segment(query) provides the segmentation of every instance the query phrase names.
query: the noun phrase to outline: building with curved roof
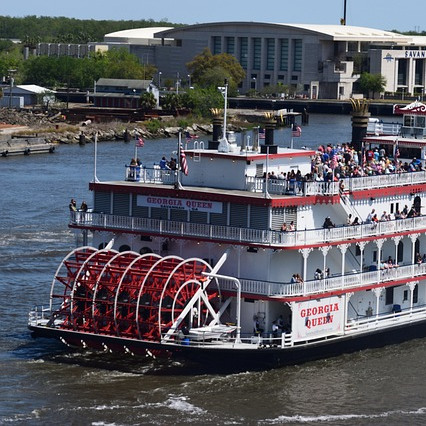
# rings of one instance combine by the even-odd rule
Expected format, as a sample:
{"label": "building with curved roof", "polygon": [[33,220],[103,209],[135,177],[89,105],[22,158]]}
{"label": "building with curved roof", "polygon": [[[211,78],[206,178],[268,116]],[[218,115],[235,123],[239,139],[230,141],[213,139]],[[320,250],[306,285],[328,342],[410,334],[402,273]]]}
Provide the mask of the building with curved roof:
{"label": "building with curved roof", "polygon": [[267,86],[287,86],[295,93],[312,98],[347,99],[357,92],[357,82],[361,72],[380,73],[386,78],[386,92],[400,92],[420,96],[424,96],[426,85],[426,37],[405,35],[379,29],[341,25],[292,24],[257,22],[217,22],[178,27],[152,27],[127,30],[106,34],[103,43],[89,43],[85,50],[80,44],[77,49],[70,45],[49,45],[47,50],[38,49],[38,54],[71,54],[78,55],[82,52],[115,48],[125,48],[140,58],[141,63],[155,65],[158,70],[155,83],[173,82],[174,87],[189,87],[191,80],[186,64],[208,47],[213,54],[226,53],[235,56],[247,74],[239,87],[241,94],[253,89],[258,91]]}
{"label": "building with curved roof", "polygon": [[[377,59],[375,64],[370,63],[371,50],[380,51],[384,49],[403,50],[413,42],[413,37],[382,30],[355,26],[271,23],[259,22],[220,22],[201,24],[167,30],[156,34],[155,37],[166,37],[175,39],[175,48],[180,50],[179,59],[187,62],[206,47],[210,48],[213,54],[228,53],[235,56],[246,72],[246,77],[240,88],[242,92],[252,89],[259,90],[265,86],[281,84],[292,87],[297,93],[304,94],[312,98],[321,98],[344,99],[352,96],[355,83],[358,79],[361,71],[369,71],[369,65],[377,72],[381,72],[384,64]],[[398,91],[399,85],[387,70],[388,91]],[[426,37],[416,37],[417,41],[426,45]],[[425,81],[425,67],[419,80]],[[179,69],[179,63],[168,65]]]}

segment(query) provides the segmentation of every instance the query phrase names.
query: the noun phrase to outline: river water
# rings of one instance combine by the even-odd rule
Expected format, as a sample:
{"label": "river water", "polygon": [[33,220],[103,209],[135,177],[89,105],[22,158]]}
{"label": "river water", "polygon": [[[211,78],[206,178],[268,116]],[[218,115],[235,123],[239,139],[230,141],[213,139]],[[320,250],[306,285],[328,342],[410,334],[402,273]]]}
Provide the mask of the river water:
{"label": "river water", "polygon": [[[60,146],[56,153],[36,156],[0,158],[1,193],[0,222],[0,424],[34,425],[67,424],[77,425],[204,424],[268,425],[272,424],[355,425],[426,425],[426,339],[265,372],[230,374],[208,374],[171,362],[160,363],[150,358],[138,358],[72,350],[59,343],[43,339],[32,339],[26,327],[28,312],[35,304],[47,304],[53,275],[61,260],[75,245],[73,234],[67,227],[69,199],[75,197],[78,205],[84,199],[92,205],[87,183],[94,178],[93,143],[85,146]],[[310,126],[303,127],[302,136],[294,140],[294,146],[316,146],[320,143],[349,142],[351,133],[349,116],[310,115]],[[118,141],[101,143],[98,147],[97,177],[101,180],[124,178],[124,166],[134,154],[134,145]],[[144,163],[151,164],[176,149],[176,140],[147,140],[138,153]],[[290,144],[290,129],[276,131],[275,142],[283,147]]]}

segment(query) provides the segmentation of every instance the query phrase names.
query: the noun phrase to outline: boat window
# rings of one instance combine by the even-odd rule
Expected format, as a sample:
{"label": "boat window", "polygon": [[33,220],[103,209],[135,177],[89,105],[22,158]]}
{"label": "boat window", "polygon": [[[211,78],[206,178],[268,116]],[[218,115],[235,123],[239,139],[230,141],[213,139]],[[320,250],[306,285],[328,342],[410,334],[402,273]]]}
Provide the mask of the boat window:
{"label": "boat window", "polygon": [[151,253],[154,251],[149,247],[142,247],[139,251],[140,254],[142,255],[147,253]]}
{"label": "boat window", "polygon": [[404,118],[404,126],[409,127],[414,127],[414,116],[409,115],[405,115]]}
{"label": "boat window", "polygon": [[121,247],[120,245],[119,252],[130,251],[131,249],[129,245],[122,245]]}
{"label": "boat window", "polygon": [[393,304],[394,298],[394,287],[387,287],[386,290],[385,300],[385,304],[388,305]]}
{"label": "boat window", "polygon": [[416,196],[414,199],[413,206],[416,212],[419,214],[421,213],[421,200],[420,196]]}
{"label": "boat window", "polygon": [[397,263],[401,263],[403,261],[404,247],[403,243],[401,240],[398,245],[397,254]]}
{"label": "boat window", "polygon": [[413,293],[413,303],[417,303],[418,301],[418,285],[415,285],[415,287]]}

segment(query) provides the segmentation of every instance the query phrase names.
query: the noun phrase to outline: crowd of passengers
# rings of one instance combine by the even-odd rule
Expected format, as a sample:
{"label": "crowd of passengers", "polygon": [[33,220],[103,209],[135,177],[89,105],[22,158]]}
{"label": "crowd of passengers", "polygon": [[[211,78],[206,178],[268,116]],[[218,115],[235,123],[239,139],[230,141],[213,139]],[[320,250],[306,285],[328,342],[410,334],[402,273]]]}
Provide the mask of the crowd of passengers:
{"label": "crowd of passengers", "polygon": [[275,180],[283,180],[299,182],[308,182],[319,181],[330,182],[349,177],[358,177],[422,171],[423,169],[421,161],[415,157],[409,162],[407,161],[403,162],[397,159],[392,159],[388,157],[384,148],[366,150],[364,156],[361,151],[356,151],[350,144],[338,144],[335,146],[328,144],[319,146],[315,155],[312,159],[311,168],[311,172],[302,177],[300,170],[296,172],[293,170],[287,173],[283,172],[276,174],[273,171],[268,174],[268,179]]}

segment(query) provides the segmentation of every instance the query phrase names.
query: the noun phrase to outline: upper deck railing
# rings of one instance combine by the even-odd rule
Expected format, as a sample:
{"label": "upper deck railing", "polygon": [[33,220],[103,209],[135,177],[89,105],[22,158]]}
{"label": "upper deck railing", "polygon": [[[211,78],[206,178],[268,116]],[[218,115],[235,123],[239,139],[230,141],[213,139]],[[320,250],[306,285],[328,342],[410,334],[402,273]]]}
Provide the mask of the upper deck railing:
{"label": "upper deck railing", "polygon": [[283,247],[300,246],[367,238],[372,236],[381,237],[402,232],[413,232],[426,229],[426,216],[379,222],[374,224],[364,224],[353,226],[344,226],[328,229],[319,228],[284,232],[246,228],[165,220],[124,216],[90,212],[71,212],[70,225],[86,228],[95,228],[110,231],[144,232],[169,236],[192,237],[208,240],[225,241],[264,246]]}
{"label": "upper deck railing", "polygon": [[[266,193],[266,186],[268,194],[275,195],[294,195],[301,196],[324,195],[337,195],[339,192],[339,182],[323,181],[300,181],[293,179],[289,180],[279,179],[266,179],[247,176],[245,187],[246,191],[258,193]],[[408,185],[426,183],[426,171],[420,171],[416,172],[409,172],[346,178],[343,178],[345,189],[351,192],[369,189]],[[148,183],[173,185],[177,182],[176,171],[168,170],[163,170],[159,168],[146,168],[139,166],[126,166],[126,181],[130,181]]]}
{"label": "upper deck railing", "polygon": [[[305,281],[304,283],[285,283],[269,282],[245,279],[239,279],[242,293],[257,295],[265,295],[271,297],[294,297],[311,295],[340,290],[354,289],[368,285],[372,285],[383,282],[408,279],[419,276],[426,276],[426,263],[419,264],[400,266],[392,268],[367,272],[362,272],[322,279]],[[221,290],[235,291],[234,281],[223,279],[219,279]]]}

